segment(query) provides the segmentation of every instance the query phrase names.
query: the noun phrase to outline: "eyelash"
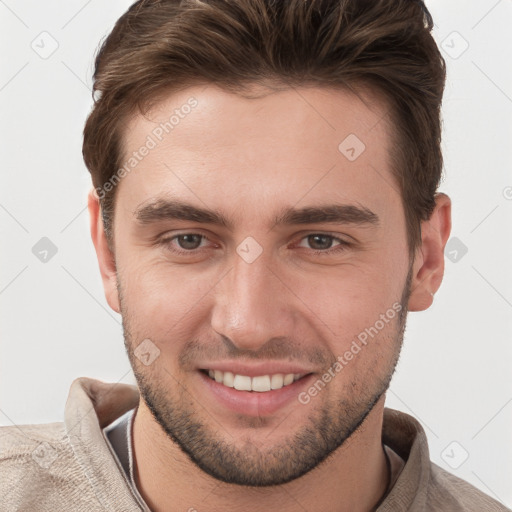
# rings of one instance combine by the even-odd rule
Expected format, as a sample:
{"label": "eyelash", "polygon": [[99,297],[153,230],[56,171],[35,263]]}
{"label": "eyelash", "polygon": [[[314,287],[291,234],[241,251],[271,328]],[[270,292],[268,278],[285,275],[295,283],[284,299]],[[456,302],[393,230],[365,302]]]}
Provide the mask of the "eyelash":
{"label": "eyelash", "polygon": [[[299,242],[311,236],[318,235],[329,237],[334,241],[339,242],[339,245],[323,250],[311,249],[312,253],[317,256],[331,255],[334,253],[342,252],[352,245],[350,243],[333,235],[326,233],[322,233],[312,232],[300,238]],[[182,236],[189,235],[196,235],[201,237],[201,238],[209,241],[208,237],[200,233],[187,232],[174,235],[171,237],[161,239],[158,244],[163,246],[170,247],[172,241]],[[180,255],[187,255],[196,254],[203,251],[200,249],[194,249],[190,250],[171,248],[171,252]]]}

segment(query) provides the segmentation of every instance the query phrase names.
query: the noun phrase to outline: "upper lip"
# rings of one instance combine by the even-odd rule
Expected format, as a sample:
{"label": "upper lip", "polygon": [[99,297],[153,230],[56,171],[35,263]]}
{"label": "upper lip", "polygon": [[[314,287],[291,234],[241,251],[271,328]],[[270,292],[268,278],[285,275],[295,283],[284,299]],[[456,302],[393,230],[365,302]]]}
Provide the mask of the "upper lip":
{"label": "upper lip", "polygon": [[252,377],[265,375],[284,374],[298,374],[305,375],[313,372],[309,369],[297,364],[275,361],[262,362],[249,364],[236,361],[223,361],[221,362],[212,362],[200,366],[199,369],[206,370],[216,370],[224,372],[230,372],[234,374]]}

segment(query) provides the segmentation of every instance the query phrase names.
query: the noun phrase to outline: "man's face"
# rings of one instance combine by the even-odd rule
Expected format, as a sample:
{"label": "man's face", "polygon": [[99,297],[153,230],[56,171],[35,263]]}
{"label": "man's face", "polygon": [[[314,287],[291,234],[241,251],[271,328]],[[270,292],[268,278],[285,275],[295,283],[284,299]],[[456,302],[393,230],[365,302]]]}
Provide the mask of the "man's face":
{"label": "man's face", "polygon": [[[114,223],[117,284],[128,352],[142,396],[163,430],[206,472],[226,482],[250,485],[279,484],[300,476],[316,466],[356,430],[386,390],[398,358],[405,321],[410,266],[401,196],[390,170],[390,138],[385,105],[375,100],[367,105],[352,93],[318,88],[292,89],[249,100],[212,86],[191,88],[169,96],[145,116],[133,117],[124,138],[126,161],[137,151],[140,160],[118,184]],[[202,217],[193,208],[215,212],[227,225]],[[331,209],[329,217],[309,209]],[[171,126],[162,127],[178,109]],[[249,386],[266,391],[236,390]],[[218,382],[207,374],[215,369]]]}

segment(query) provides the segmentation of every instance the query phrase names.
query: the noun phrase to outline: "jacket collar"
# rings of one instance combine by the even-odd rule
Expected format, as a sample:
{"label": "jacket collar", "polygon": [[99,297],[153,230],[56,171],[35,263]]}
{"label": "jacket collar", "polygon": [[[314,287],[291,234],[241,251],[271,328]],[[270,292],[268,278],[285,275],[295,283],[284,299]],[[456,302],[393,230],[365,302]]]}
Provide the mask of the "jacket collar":
{"label": "jacket collar", "polygon": [[[120,383],[108,383],[86,377],[82,377],[74,380],[71,386],[65,410],[65,426],[74,454],[94,489],[99,501],[107,510],[140,511],[135,498],[122,469],[115,460],[101,430],[139,403],[139,392],[137,386]],[[430,476],[431,465],[426,435],[420,423],[408,414],[386,408],[384,414],[382,441],[396,452],[406,463],[395,484],[384,501],[378,508],[377,512],[395,512],[401,510],[421,511],[425,509]]]}
{"label": "jacket collar", "polygon": [[64,420],[66,432],[75,456],[94,491],[98,500],[105,509],[113,511],[122,510],[128,512],[140,512],[140,508],[125,477],[122,469],[118,465],[110,450],[103,434],[102,429],[130,409],[138,405],[139,393],[136,386],[120,383],[107,383],[97,380],[84,377],[73,380],[65,407],[65,415]]}

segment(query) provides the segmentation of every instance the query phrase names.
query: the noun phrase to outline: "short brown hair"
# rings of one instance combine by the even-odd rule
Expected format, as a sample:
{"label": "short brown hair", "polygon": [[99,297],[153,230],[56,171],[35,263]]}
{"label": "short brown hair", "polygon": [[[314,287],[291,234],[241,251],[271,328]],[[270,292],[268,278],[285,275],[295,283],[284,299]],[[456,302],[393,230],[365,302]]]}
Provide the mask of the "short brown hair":
{"label": "short brown hair", "polygon": [[422,0],[141,0],[134,3],[119,20],[100,48],[95,63],[93,95],[95,102],[84,129],[83,156],[96,189],[103,191],[100,201],[107,238],[112,239],[111,227],[114,211],[115,187],[103,188],[121,166],[123,129],[129,117],[138,112],[144,113],[162,95],[194,85],[212,83],[232,92],[241,93],[252,85],[273,83],[291,87],[305,85],[346,88],[356,92],[368,87],[386,98],[393,127],[392,170],[401,193],[406,221],[408,243],[411,255],[421,242],[420,221],[430,219],[442,170],[440,109],[445,82],[445,63],[431,34],[433,20]]}

